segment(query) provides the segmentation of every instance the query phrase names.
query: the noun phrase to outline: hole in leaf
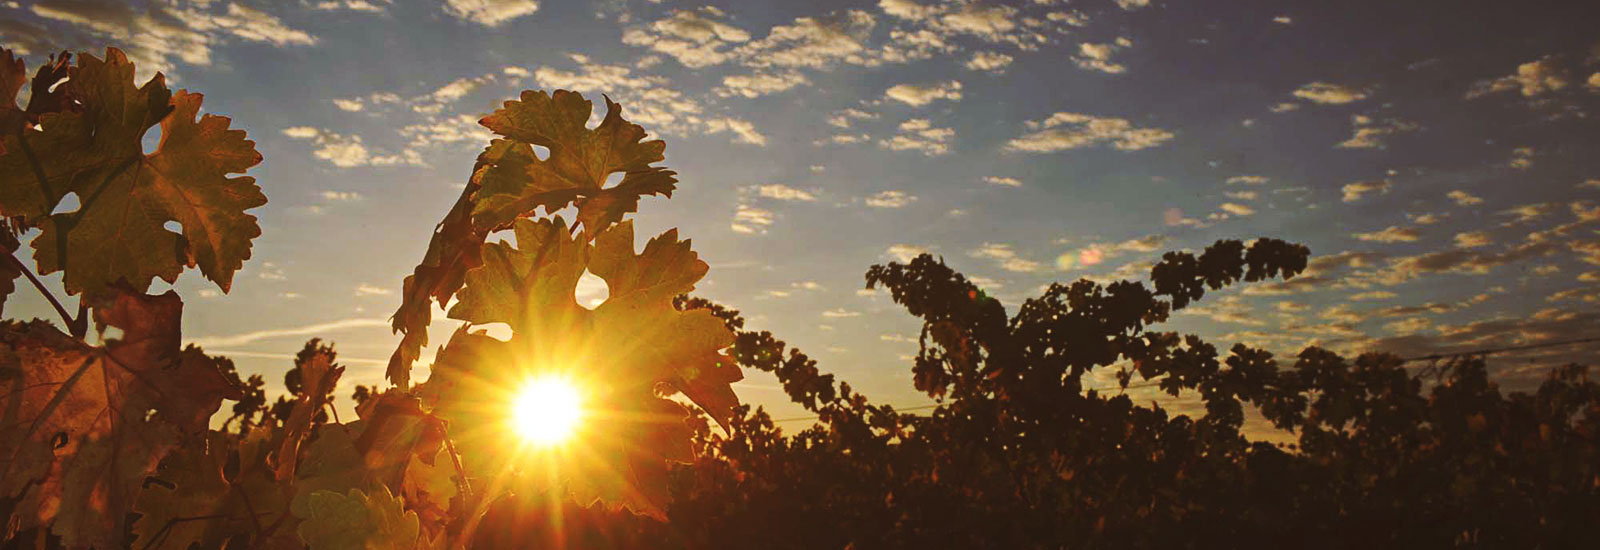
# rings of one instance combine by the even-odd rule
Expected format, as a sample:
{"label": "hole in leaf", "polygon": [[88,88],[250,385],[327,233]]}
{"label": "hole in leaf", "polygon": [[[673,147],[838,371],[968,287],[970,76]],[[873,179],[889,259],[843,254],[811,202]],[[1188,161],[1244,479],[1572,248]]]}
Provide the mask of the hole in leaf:
{"label": "hole in leaf", "polygon": [[570,205],[552,212],[545,213],[553,217],[560,217],[567,222],[568,228],[577,224],[577,216],[578,210],[575,205]]}
{"label": "hole in leaf", "polygon": [[147,155],[153,154],[160,144],[162,135],[162,129],[160,125],[156,125],[149,130],[141,139],[141,143],[142,151]]}
{"label": "hole in leaf", "polygon": [[538,145],[533,145],[532,148],[535,156],[542,161],[548,161],[550,154],[550,150],[546,147]]}
{"label": "hole in leaf", "polygon": [[619,185],[625,176],[625,173],[621,172],[609,174],[601,188],[611,188]]}
{"label": "hole in leaf", "polygon": [[501,323],[491,323],[473,326],[475,332],[481,332],[487,336],[502,341],[509,341],[513,335],[513,331],[507,323],[499,322]]}
{"label": "hole in leaf", "polygon": [[181,234],[183,233],[183,229],[180,223],[176,221],[168,221],[163,224],[163,228],[174,233]]}
{"label": "hole in leaf", "polygon": [[80,199],[76,192],[70,192],[62,197],[51,214],[54,215],[72,213],[78,211],[80,204]]}
{"label": "hole in leaf", "polygon": [[581,306],[591,310],[605,302],[609,295],[609,287],[603,279],[586,270],[576,284],[574,297]]}

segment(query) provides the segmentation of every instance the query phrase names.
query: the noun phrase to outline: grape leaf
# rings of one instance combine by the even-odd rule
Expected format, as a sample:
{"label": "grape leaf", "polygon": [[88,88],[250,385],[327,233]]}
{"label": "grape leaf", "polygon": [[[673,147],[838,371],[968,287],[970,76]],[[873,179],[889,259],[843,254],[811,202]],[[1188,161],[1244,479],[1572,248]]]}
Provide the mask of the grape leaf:
{"label": "grape leaf", "polygon": [[[649,165],[664,159],[665,142],[658,140],[643,141],[647,134],[642,127],[622,120],[620,106],[606,97],[607,113],[595,129],[585,127],[594,106],[575,91],[558,90],[553,94],[528,90],[480,122],[488,129],[513,140],[502,162],[487,164],[473,219],[478,227],[500,227],[542,205],[551,213],[579,196],[592,199],[605,195],[606,200],[579,201],[579,221],[591,238],[620,219],[624,212],[633,210],[641,193],[670,195],[676,181],[674,171]],[[623,180],[614,188],[602,189],[609,175],[623,172]],[[533,154],[531,145],[549,148],[549,158],[541,161]]]}
{"label": "grape leaf", "polygon": [[301,387],[288,419],[284,423],[285,434],[274,457],[276,475],[278,480],[288,480],[294,478],[299,459],[300,446],[311,430],[315,416],[327,406],[331,398],[331,392],[344,371],[344,367],[332,364],[332,352],[327,348],[313,348],[315,353],[301,367]]}
{"label": "grape leaf", "polygon": [[26,65],[23,59],[14,55],[10,49],[0,49],[0,136],[9,135],[19,132],[27,126],[26,112],[16,106],[16,96],[27,82]]}
{"label": "grape leaf", "polygon": [[300,524],[298,532],[311,550],[414,550],[418,545],[420,528],[419,519],[415,513],[404,510],[402,501],[381,487],[369,494],[355,488],[344,494],[331,491],[320,491],[310,495],[307,502],[309,517]]}
{"label": "grape leaf", "polygon": [[11,521],[25,528],[49,524],[68,547],[121,547],[124,522],[145,476],[187,435],[205,428],[204,420],[219,407],[221,398],[238,396],[212,362],[188,358],[178,348],[182,302],[174,292],[149,297],[120,287],[108,301],[95,307],[97,323],[121,329],[121,338],[109,339],[103,348],[90,347],[41,321],[0,325],[0,370],[5,372],[0,400],[0,498],[20,498]]}
{"label": "grape leaf", "polygon": [[[644,141],[644,129],[621,118],[621,107],[606,97],[607,113],[595,129],[586,128],[593,104],[575,92],[558,90],[552,94],[528,91],[479,122],[506,138],[494,140],[478,158],[471,177],[455,205],[436,228],[423,260],[404,281],[403,300],[393,317],[393,329],[404,337],[389,361],[386,377],[401,387],[409,385],[411,366],[428,342],[427,328],[432,319],[432,303],[448,304],[462,285],[466,271],[479,265],[479,247],[491,232],[509,227],[514,220],[531,214],[541,207],[549,213],[575,203],[586,241],[620,220],[626,213],[636,211],[639,198],[650,193],[670,197],[676,183],[675,172],[650,164],[663,160],[664,141]],[[621,182],[613,187],[604,187],[609,175],[624,172]],[[538,159],[533,146],[548,148],[549,158]]]}
{"label": "grape leaf", "polygon": [[207,537],[207,531],[222,518],[217,517],[232,492],[232,488],[222,471],[229,458],[229,440],[221,434],[213,433],[203,445],[191,445],[180,447],[163,461],[153,477],[159,482],[150,484],[140,493],[135,510],[141,517],[132,525],[135,536],[133,548],[189,548],[192,544],[221,543]]}
{"label": "grape leaf", "polygon": [[[38,128],[6,137],[6,151],[0,162],[0,214],[19,216],[44,230],[32,243],[41,273],[64,272],[63,284],[70,294],[96,293],[123,278],[142,293],[156,277],[172,283],[185,267],[198,266],[202,274],[227,292],[234,274],[250,256],[251,241],[261,233],[255,217],[244,212],[267,202],[251,176],[234,176],[262,161],[242,130],[229,130],[229,118],[208,114],[196,119],[203,96],[183,91],[171,94],[159,74],[140,88],[133,85],[134,67],[120,50],[108,49],[105,60],[82,54],[64,85],[83,111],[43,114]],[[156,152],[145,156],[140,140],[158,122],[163,135]],[[50,214],[68,193],[79,197],[78,211]],[[164,228],[167,221],[181,224],[181,234]]]}
{"label": "grape leaf", "polygon": [[22,276],[23,265],[16,259],[14,255],[20,244],[8,220],[0,220],[0,312],[3,312],[4,305],[7,299],[15,290],[15,280]]}
{"label": "grape leaf", "polygon": [[[11,50],[0,48],[0,138],[21,133],[25,129],[32,128],[41,114],[58,112],[71,106],[67,94],[69,86],[57,86],[68,74],[70,56],[66,53],[52,57],[50,61],[39,68],[33,80],[27,109],[18,108],[15,97],[22,87],[28,83],[25,62]],[[0,155],[5,153],[6,145],[0,140]]]}
{"label": "grape leaf", "polygon": [[[513,225],[517,245],[493,243],[482,245],[482,265],[468,272],[450,317],[476,324],[505,323],[512,328],[512,339],[504,342],[462,329],[440,353],[429,381],[419,389],[435,405],[435,413],[461,429],[453,432],[469,470],[479,476],[497,473],[517,454],[504,443],[509,406],[506,402],[484,403],[483,395],[503,395],[535,375],[557,373],[574,379],[586,389],[586,408],[594,407],[596,428],[577,444],[583,451],[549,457],[559,464],[545,480],[530,474],[530,481],[563,484],[582,500],[598,499],[642,513],[659,515],[666,500],[666,462],[691,459],[686,409],[658,395],[663,389],[680,391],[723,422],[738,402],[730,386],[743,375],[720,351],[733,343],[733,336],[723,322],[706,310],[677,311],[671,299],[690,290],[709,269],[672,230],[652,240],[636,255],[632,222],[622,222],[599,234],[591,245],[572,235],[559,216],[552,220],[517,220]],[[578,306],[573,293],[585,269],[607,281],[612,295],[592,311]]]}

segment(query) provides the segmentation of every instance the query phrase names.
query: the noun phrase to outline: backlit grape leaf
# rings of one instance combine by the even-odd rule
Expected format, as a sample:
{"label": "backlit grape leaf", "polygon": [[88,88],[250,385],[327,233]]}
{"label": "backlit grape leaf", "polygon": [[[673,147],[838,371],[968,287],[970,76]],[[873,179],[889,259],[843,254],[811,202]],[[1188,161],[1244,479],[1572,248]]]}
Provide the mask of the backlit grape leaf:
{"label": "backlit grape leaf", "polygon": [[612,333],[633,334],[651,345],[637,347],[624,357],[633,362],[625,376],[659,377],[661,368],[666,365],[672,369],[662,380],[676,387],[725,427],[733,409],[738,403],[730,384],[742,380],[742,373],[734,361],[720,351],[733,344],[734,334],[708,310],[677,311],[672,304],[674,296],[689,293],[710,268],[690,248],[690,241],[678,241],[675,229],[648,241],[642,254],[634,255],[634,226],[628,220],[598,236],[589,270],[607,283],[609,298],[594,310],[597,325]]}
{"label": "backlit grape leaf", "polygon": [[256,535],[275,525],[292,531],[286,535],[277,533],[263,541],[254,541],[254,548],[281,548],[283,540],[290,539],[298,549],[298,538],[293,535],[294,519],[288,515],[288,501],[265,463],[263,448],[272,435],[269,428],[259,427],[236,439],[223,432],[210,432],[204,445],[193,444],[181,446],[166,458],[140,494],[135,510],[141,517],[133,524],[134,548],[183,549],[197,542],[201,548],[218,548],[225,541],[241,533]]}
{"label": "backlit grape leaf", "polygon": [[274,468],[279,480],[293,479],[299,461],[300,446],[309,433],[316,415],[327,406],[331,397],[331,390],[337,383],[345,369],[332,363],[332,353],[325,348],[315,348],[313,356],[301,366],[301,387],[289,417],[284,423],[285,434],[274,457]]}
{"label": "backlit grape leaf", "polygon": [[144,479],[185,436],[204,429],[203,420],[217,409],[221,398],[238,395],[214,383],[220,376],[212,362],[184,358],[178,347],[182,302],[174,292],[152,297],[117,288],[113,297],[95,308],[97,323],[121,329],[121,338],[109,339],[103,348],[90,347],[41,321],[0,326],[0,370],[5,371],[0,399],[0,498],[20,498],[11,521],[24,528],[49,524],[68,547],[120,548],[124,522]]}
{"label": "backlit grape leaf", "polygon": [[[606,97],[607,114],[593,130],[585,127],[594,106],[575,91],[558,90],[553,94],[537,91],[524,91],[519,100],[506,101],[503,107],[480,122],[489,129],[518,143],[509,146],[503,162],[488,164],[474,213],[474,223],[481,227],[499,227],[543,204],[548,212],[561,208],[576,195],[590,200],[600,195],[610,174],[624,173],[621,183],[606,191],[607,199],[597,202],[578,200],[579,220],[591,238],[621,218],[622,213],[633,210],[641,193],[670,195],[676,181],[673,171],[649,165],[664,159],[665,142],[658,140],[643,141],[647,134],[642,127],[622,120],[620,106]],[[532,154],[530,144],[549,148],[549,157],[542,161]]]}
{"label": "backlit grape leaf", "polygon": [[[96,293],[123,278],[140,292],[156,277],[172,282],[185,267],[194,266],[226,292],[234,274],[250,256],[251,241],[261,233],[255,217],[244,212],[267,202],[251,176],[237,176],[262,160],[242,130],[229,130],[229,118],[208,114],[196,119],[203,96],[185,92],[169,93],[160,74],[140,88],[133,84],[134,67],[122,52],[108,48],[105,60],[82,54],[64,86],[83,111],[44,114],[39,127],[7,138],[6,154],[0,156],[0,213],[21,217],[44,230],[32,243],[41,273],[64,271],[63,283],[70,294]],[[145,156],[141,140],[151,127],[161,124],[161,141],[155,152]],[[76,211],[50,214],[69,192],[77,195],[80,206]],[[163,227],[170,221],[181,225],[181,234]]]}
{"label": "backlit grape leaf", "polygon": [[[664,141],[642,141],[646,135],[642,127],[622,120],[620,106],[606,98],[607,113],[595,129],[586,128],[593,105],[576,92],[558,90],[552,94],[528,91],[479,122],[506,138],[494,140],[480,156],[462,195],[436,229],[424,258],[404,283],[403,301],[393,318],[393,329],[404,336],[389,362],[386,377],[403,387],[409,384],[411,365],[428,342],[426,331],[432,316],[432,303],[448,304],[462,285],[465,272],[479,264],[478,247],[491,232],[509,227],[515,219],[530,215],[542,207],[547,214],[575,203],[586,241],[620,220],[626,213],[636,211],[639,197],[652,193],[670,197],[676,183],[675,172],[650,164],[663,160]],[[608,176],[624,173],[618,185],[605,187]],[[533,146],[547,148],[549,156],[541,161]]]}
{"label": "backlit grape leaf", "polygon": [[[66,53],[53,57],[38,69],[33,79],[27,109],[19,108],[16,102],[16,97],[21,88],[28,83],[25,61],[9,49],[0,48],[0,138],[17,134],[33,125],[41,114],[57,112],[70,107],[67,94],[69,87],[56,85],[68,75],[70,55]],[[6,152],[3,140],[0,140],[0,155]]]}
{"label": "backlit grape leaf", "polygon": [[[559,217],[552,220],[518,220],[514,224],[517,245],[495,243],[483,245],[483,265],[468,272],[451,317],[477,324],[508,323],[513,338],[504,342],[462,329],[440,353],[429,381],[420,389],[439,415],[448,421],[473,476],[492,476],[511,465],[521,451],[507,444],[510,392],[534,376],[557,375],[570,378],[583,389],[588,421],[594,425],[569,449],[537,450],[546,466],[529,470],[526,478],[542,488],[564,485],[583,502],[597,498],[644,513],[659,514],[664,504],[666,462],[690,460],[688,411],[659,393],[679,391],[723,421],[737,402],[730,385],[742,377],[737,367],[720,352],[734,341],[725,324],[705,310],[676,311],[671,298],[690,290],[708,268],[673,231],[651,240],[640,255],[634,253],[632,222],[619,223],[597,236],[593,245],[571,235]],[[574,297],[577,283],[585,269],[607,281],[611,297],[591,311],[578,306]]]}
{"label": "backlit grape leaf", "polygon": [[418,515],[404,509],[402,501],[382,487],[368,493],[354,488],[347,493],[320,491],[310,495],[306,504],[310,516],[299,524],[298,532],[311,550],[414,550],[418,545],[420,528]]}
{"label": "backlit grape leaf", "polygon": [[135,537],[133,548],[188,548],[193,544],[216,545],[222,541],[207,537],[207,532],[225,520],[218,517],[232,493],[232,488],[222,472],[229,459],[230,443],[225,434],[213,433],[204,443],[180,447],[166,458],[152,477],[158,481],[147,485],[139,496],[135,510],[140,516],[133,526]]}
{"label": "backlit grape leaf", "polygon": [[417,459],[431,464],[440,451],[445,438],[445,427],[443,421],[422,410],[419,399],[409,394],[397,391],[388,391],[368,399],[357,410],[364,426],[354,444],[371,476],[400,494],[406,471]]}
{"label": "backlit grape leaf", "polygon": [[381,484],[370,476],[361,454],[355,447],[355,442],[366,425],[361,421],[344,424],[328,424],[317,427],[314,438],[305,447],[294,482],[294,493],[290,508],[294,515],[302,520],[310,518],[313,512],[309,506],[309,500],[314,493],[328,491],[343,493],[353,489],[372,490]]}

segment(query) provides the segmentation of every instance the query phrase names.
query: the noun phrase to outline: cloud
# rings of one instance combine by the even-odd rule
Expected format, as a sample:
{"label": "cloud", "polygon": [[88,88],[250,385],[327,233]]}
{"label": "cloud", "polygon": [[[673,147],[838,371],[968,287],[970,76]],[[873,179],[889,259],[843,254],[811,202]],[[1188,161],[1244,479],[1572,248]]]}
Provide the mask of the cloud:
{"label": "cloud", "polygon": [[1366,89],[1356,87],[1319,81],[1306,84],[1293,92],[1294,96],[1317,104],[1347,104],[1367,98],[1369,93]]}
{"label": "cloud", "polygon": [[875,194],[864,199],[864,203],[870,207],[879,208],[901,208],[917,200],[917,197],[910,195],[904,191],[896,190],[887,190]]}
{"label": "cloud", "polygon": [[[160,3],[136,3],[117,0],[42,0],[26,8],[40,18],[66,23],[71,28],[49,30],[13,19],[9,14],[1,25],[7,44],[27,50],[48,51],[68,42],[113,43],[122,48],[139,69],[139,79],[143,80],[158,71],[170,73],[177,62],[198,66],[210,66],[212,48],[236,40],[268,44],[276,47],[309,46],[319,42],[316,37],[304,31],[289,27],[273,14],[239,4],[180,0]],[[40,41],[39,32],[47,33]]]}
{"label": "cloud", "polygon": [[352,318],[295,327],[262,330],[231,335],[215,336],[205,336],[189,339],[187,343],[210,348],[242,345],[268,339],[314,335],[323,335],[330,332],[354,328],[377,327],[389,327],[389,322],[384,319]]}
{"label": "cloud", "polygon": [[441,102],[454,102],[493,78],[492,74],[485,77],[471,78],[459,78],[434,91],[430,96],[434,99]]}
{"label": "cloud", "polygon": [[431,116],[425,122],[404,126],[399,131],[400,135],[410,138],[407,148],[413,148],[465,142],[475,144],[486,143],[495,136],[477,122],[476,116],[464,114],[449,116]]}
{"label": "cloud", "polygon": [[973,70],[996,73],[1004,72],[1006,68],[1010,66],[1014,60],[1012,56],[1002,53],[987,51],[981,51],[974,54],[965,64],[966,68]]}
{"label": "cloud", "polygon": [[532,14],[538,10],[540,4],[534,0],[444,0],[444,10],[452,16],[490,27],[494,27],[511,20]]}
{"label": "cloud", "polygon": [[748,234],[764,234],[769,226],[774,223],[774,215],[771,211],[746,204],[739,204],[729,229],[737,233]]}
{"label": "cloud", "polygon": [[1513,150],[1511,159],[1508,164],[1510,167],[1523,170],[1530,168],[1533,164],[1533,158],[1536,153],[1535,149],[1531,147],[1518,147]]}
{"label": "cloud", "polygon": [[1395,285],[1414,280],[1424,275],[1439,273],[1450,273],[1482,275],[1494,268],[1528,259],[1547,256],[1558,250],[1557,244],[1550,242],[1520,244],[1498,252],[1483,252],[1461,248],[1456,248],[1414,256],[1394,258],[1383,270],[1370,276],[1373,281],[1386,285]]}
{"label": "cloud", "polygon": [[1453,201],[1459,206],[1470,206],[1482,204],[1484,200],[1465,191],[1459,190],[1451,190],[1446,196]]}
{"label": "cloud", "polygon": [[1409,227],[1390,226],[1382,230],[1374,232],[1352,234],[1358,240],[1384,243],[1407,242],[1416,242],[1422,233],[1417,228]]}
{"label": "cloud", "polygon": [[1459,248],[1474,248],[1488,245],[1492,243],[1492,240],[1488,233],[1483,231],[1457,233],[1454,237],[1455,246]]}
{"label": "cloud", "polygon": [[373,13],[381,13],[386,11],[386,6],[390,4],[392,0],[322,0],[317,2],[312,6],[314,9],[326,11],[344,10]]}
{"label": "cloud", "polygon": [[1012,177],[998,176],[986,176],[983,181],[989,184],[1011,187],[1020,187],[1023,183],[1016,178]]}
{"label": "cloud", "polygon": [[1552,203],[1536,203],[1521,205],[1500,211],[1498,214],[1508,216],[1513,216],[1515,219],[1507,223],[1512,224],[1519,224],[1531,222],[1542,218],[1555,210],[1556,204]]}
{"label": "cloud", "polygon": [[767,36],[740,46],[737,53],[745,65],[756,67],[775,67],[825,69],[841,62],[856,65],[875,65],[881,63],[865,44],[876,22],[873,16],[863,11],[852,10],[839,15],[826,17],[799,17],[790,24],[772,27]]}
{"label": "cloud", "polygon": [[336,202],[353,202],[362,200],[363,197],[359,193],[351,191],[338,191],[328,190],[320,193],[319,196],[327,201]]}
{"label": "cloud", "polygon": [[1351,295],[1346,298],[1352,301],[1367,301],[1391,299],[1397,297],[1396,293],[1388,291],[1368,291]]}
{"label": "cloud", "polygon": [[821,138],[813,141],[813,145],[820,146],[830,144],[849,144],[862,143],[870,141],[870,135],[864,134],[838,134],[825,138]]}
{"label": "cloud", "polygon": [[887,14],[910,20],[924,20],[939,12],[939,8],[921,4],[913,0],[879,0],[879,8]]}
{"label": "cloud", "polygon": [[1394,119],[1379,121],[1365,115],[1354,115],[1353,120],[1353,127],[1354,133],[1352,137],[1335,145],[1339,148],[1384,148],[1383,138],[1400,133],[1413,131],[1419,128],[1415,124]]}
{"label": "cloud", "polygon": [[1264,176],[1252,175],[1240,175],[1227,178],[1226,183],[1231,185],[1238,184],[1258,185],[1267,183],[1270,179]]}
{"label": "cloud", "polygon": [[970,34],[992,41],[1005,40],[1007,33],[1019,26],[1013,19],[1018,13],[1018,9],[1007,6],[992,6],[974,2],[965,5],[958,11],[944,15],[940,20],[941,27],[951,32]]}
{"label": "cloud", "polygon": [[1255,213],[1254,209],[1246,205],[1228,202],[1220,205],[1219,209],[1233,216],[1249,216]]}
{"label": "cloud", "polygon": [[697,68],[724,63],[730,59],[732,45],[747,42],[751,38],[747,32],[724,21],[726,14],[715,7],[706,6],[692,10],[675,10],[669,17],[654,22],[646,26],[626,30],[622,37],[623,44],[645,47],[673,58],[686,67]]}
{"label": "cloud", "polygon": [[862,315],[858,312],[841,308],[836,308],[822,312],[822,316],[828,318],[848,318]]}
{"label": "cloud", "polygon": [[716,93],[721,96],[726,97],[738,95],[747,98],[754,98],[788,90],[797,86],[808,84],[808,79],[803,75],[793,72],[782,73],[758,73],[743,75],[731,75],[723,78],[723,86],[717,89]]}
{"label": "cloud", "polygon": [[949,149],[949,140],[955,136],[955,131],[949,128],[933,127],[928,119],[909,119],[898,126],[899,133],[891,138],[878,140],[880,147],[896,151],[904,151],[909,150],[922,152],[925,156],[936,156],[948,153]]}
{"label": "cloud", "polygon": [[1384,180],[1371,180],[1346,184],[1341,189],[1343,194],[1342,201],[1347,203],[1351,203],[1359,201],[1366,195],[1370,193],[1387,194],[1391,187],[1391,182]]}
{"label": "cloud", "polygon": [[312,141],[316,148],[313,152],[314,157],[327,161],[337,167],[348,168],[365,166],[414,165],[425,165],[417,151],[406,149],[396,154],[376,154],[365,146],[359,135],[346,135],[306,126],[285,128],[282,133],[287,137]]}
{"label": "cloud", "polygon": [[730,117],[723,117],[705,120],[705,132],[709,134],[718,134],[724,132],[731,132],[735,137],[735,142],[759,146],[764,146],[767,142],[766,137],[757,131],[751,123],[742,119]]}
{"label": "cloud", "polygon": [[1466,95],[1467,100],[1514,90],[1520,91],[1521,95],[1529,98],[1564,89],[1571,84],[1572,77],[1569,69],[1557,58],[1549,56],[1537,60],[1520,64],[1514,74],[1489,80],[1480,81],[1473,84]]}
{"label": "cloud", "polygon": [[899,84],[886,89],[885,96],[909,105],[919,107],[940,99],[955,101],[962,99],[962,84],[958,81],[952,81],[924,86],[907,84]]}
{"label": "cloud", "polygon": [[852,108],[847,108],[834,112],[827,121],[829,125],[839,128],[850,128],[855,121],[877,119],[880,115]]}
{"label": "cloud", "polygon": [[1074,58],[1074,62],[1081,68],[1095,70],[1111,74],[1122,74],[1126,69],[1123,65],[1111,62],[1111,55],[1117,51],[1132,45],[1132,41],[1124,37],[1120,37],[1111,43],[1090,43],[1086,42],[1079,45],[1079,54]]}
{"label": "cloud", "polygon": [[762,184],[755,189],[759,197],[787,201],[793,201],[812,202],[817,200],[816,196],[811,192],[781,184]]}
{"label": "cloud", "polygon": [[1010,140],[1006,146],[1008,150],[1030,152],[1053,152],[1106,144],[1123,151],[1135,151],[1158,146],[1174,138],[1174,133],[1165,130],[1150,128],[1138,128],[1126,119],[1114,118],[1104,118],[1076,113],[1058,112],[1042,121],[1029,121],[1024,124],[1035,131]]}
{"label": "cloud", "polygon": [[1149,6],[1150,0],[1116,0],[1117,5],[1124,10],[1131,11]]}
{"label": "cloud", "polygon": [[1019,257],[1010,244],[1000,243],[991,243],[985,242],[980,248],[970,251],[969,255],[973,257],[995,260],[1001,269],[1008,271],[1023,273],[1029,273],[1041,271],[1043,267],[1039,262]]}
{"label": "cloud", "polygon": [[902,263],[908,263],[913,259],[922,254],[929,253],[928,249],[920,246],[905,244],[894,244],[889,247],[883,255]]}
{"label": "cloud", "polygon": [[[653,131],[671,135],[693,135],[698,132],[715,133],[735,130],[723,117],[708,117],[703,106],[691,96],[669,86],[670,82],[665,77],[635,73],[633,68],[622,65],[608,65],[591,61],[585,56],[572,53],[569,57],[578,67],[572,71],[543,66],[534,71],[532,75],[539,87],[554,89],[569,89],[591,94],[606,93],[626,107],[625,115],[633,122],[644,125]],[[744,137],[765,143],[765,138],[749,126],[753,136]],[[735,124],[741,127],[749,123]]]}
{"label": "cloud", "polygon": [[287,27],[280,19],[264,12],[234,3],[228,3],[226,9],[226,14],[213,14],[209,16],[198,13],[194,14],[187,21],[191,27],[204,32],[213,31],[224,31],[238,37],[254,42],[268,43],[278,47],[294,45],[315,45],[318,39],[305,32]]}
{"label": "cloud", "polygon": [[1262,326],[1266,324],[1261,315],[1257,313],[1237,295],[1228,295],[1217,300],[1191,306],[1180,311],[1180,314],[1203,316],[1215,322],[1247,325],[1252,326]]}

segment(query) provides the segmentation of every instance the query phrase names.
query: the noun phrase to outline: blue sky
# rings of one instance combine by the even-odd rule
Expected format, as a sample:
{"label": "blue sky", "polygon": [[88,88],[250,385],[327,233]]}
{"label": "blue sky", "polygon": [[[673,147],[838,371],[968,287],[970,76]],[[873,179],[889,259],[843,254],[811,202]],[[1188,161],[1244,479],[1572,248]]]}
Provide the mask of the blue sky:
{"label": "blue sky", "polygon": [[[277,382],[302,341],[314,335],[336,341],[351,381],[375,384],[397,339],[386,327],[402,278],[420,258],[431,229],[454,200],[488,134],[474,122],[523,89],[567,88],[620,101],[627,117],[668,141],[666,162],[683,180],[672,201],[649,197],[641,203],[641,235],[678,227],[713,268],[697,293],[744,311],[754,327],[772,330],[880,403],[919,404],[908,373],[920,325],[882,295],[861,290],[866,267],[926,250],[941,256],[1012,307],[1052,281],[1140,277],[1163,250],[1198,250],[1216,239],[1270,236],[1310,245],[1315,259],[1303,281],[1217,293],[1170,324],[1223,343],[1240,340],[1289,354],[1312,342],[1346,352],[1380,349],[1408,354],[1554,341],[1592,335],[1600,296],[1600,134],[1592,117],[1600,106],[1600,8],[1577,2],[940,1],[754,2],[451,0],[442,2],[161,0],[142,3],[55,0],[0,6],[0,41],[37,65],[52,50],[122,46],[147,75],[160,69],[179,87],[206,93],[206,109],[249,131],[266,160],[252,172],[272,202],[257,211],[265,232],[228,296],[191,274],[175,285],[186,298],[185,337]],[[738,388],[743,398],[792,415],[770,376],[753,372]],[[1524,388],[1554,356],[1535,354],[1496,364],[1504,383]],[[51,316],[41,301],[22,288],[8,305],[12,316]],[[1592,350],[1557,350],[1564,357],[1598,358]],[[589,285],[580,296],[598,300],[604,287]]]}

